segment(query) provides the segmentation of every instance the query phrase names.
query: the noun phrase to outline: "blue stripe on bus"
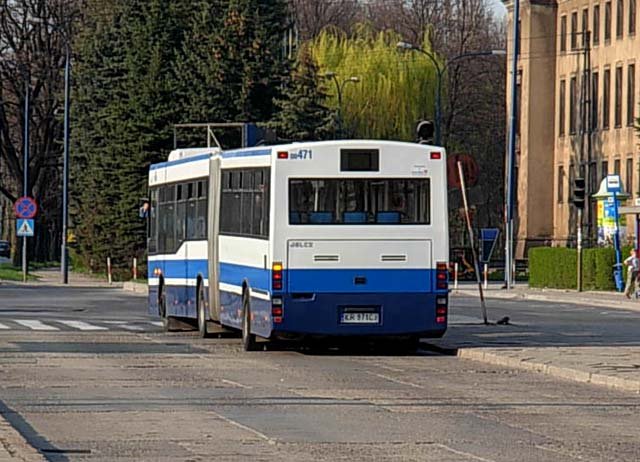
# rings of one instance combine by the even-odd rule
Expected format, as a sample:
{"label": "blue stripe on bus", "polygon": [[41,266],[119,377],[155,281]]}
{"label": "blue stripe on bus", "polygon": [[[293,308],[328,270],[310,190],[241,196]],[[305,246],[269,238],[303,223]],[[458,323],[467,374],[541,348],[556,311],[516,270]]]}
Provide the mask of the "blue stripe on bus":
{"label": "blue stripe on bus", "polygon": [[[248,280],[253,288],[264,291],[270,291],[270,271],[265,269],[222,262],[220,264],[220,282],[241,287],[244,279]],[[205,258],[200,260],[167,260],[159,261],[157,260],[149,262],[149,278],[153,277],[153,271],[154,267],[164,267],[163,274],[165,278],[195,279],[198,275],[202,275],[203,278],[208,279],[208,262]]]}
{"label": "blue stripe on bus", "polygon": [[[291,269],[285,271],[285,286],[289,292],[300,293],[347,293],[388,292],[392,293],[409,292],[421,293],[432,292],[435,279],[435,269]],[[244,279],[248,280],[254,289],[270,292],[270,270],[242,265],[220,262],[220,282],[240,287]],[[178,278],[195,279],[199,274],[208,279],[208,267],[206,258],[201,260],[175,260],[155,261],[149,262],[149,278],[153,277],[153,267],[163,268],[164,278]]]}
{"label": "blue stripe on bus", "polygon": [[272,151],[271,149],[254,149],[252,150],[238,150],[226,151],[222,152],[222,157],[225,158],[248,157],[259,156],[271,155]]}
{"label": "blue stripe on bus", "polygon": [[208,159],[213,153],[208,153],[199,155],[176,160],[172,161],[163,162],[163,163],[154,164],[149,167],[150,171],[158,169],[172,166],[202,160]]}
{"label": "blue stripe on bus", "polygon": [[288,271],[288,291],[292,293],[360,293],[383,292],[397,293],[404,292],[431,292],[432,283],[436,270],[428,269],[300,269]]}

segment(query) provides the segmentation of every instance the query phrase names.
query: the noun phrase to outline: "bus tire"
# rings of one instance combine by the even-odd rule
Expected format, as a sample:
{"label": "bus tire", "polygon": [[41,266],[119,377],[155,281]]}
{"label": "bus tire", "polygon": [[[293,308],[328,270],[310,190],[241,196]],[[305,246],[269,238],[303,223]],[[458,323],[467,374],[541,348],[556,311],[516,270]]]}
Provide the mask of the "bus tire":
{"label": "bus tire", "polygon": [[242,345],[244,351],[257,351],[257,344],[255,335],[251,333],[251,312],[249,296],[245,293],[243,297],[243,309],[242,332]]}
{"label": "bus tire", "polygon": [[208,317],[204,297],[204,284],[200,283],[198,286],[197,299],[197,319],[199,336],[202,338],[206,338],[210,336],[207,325]]}
{"label": "bus tire", "polygon": [[162,320],[163,328],[164,332],[172,332],[180,330],[180,325],[179,321],[175,318],[167,315],[166,302],[166,296],[162,288],[159,297],[159,309]]}

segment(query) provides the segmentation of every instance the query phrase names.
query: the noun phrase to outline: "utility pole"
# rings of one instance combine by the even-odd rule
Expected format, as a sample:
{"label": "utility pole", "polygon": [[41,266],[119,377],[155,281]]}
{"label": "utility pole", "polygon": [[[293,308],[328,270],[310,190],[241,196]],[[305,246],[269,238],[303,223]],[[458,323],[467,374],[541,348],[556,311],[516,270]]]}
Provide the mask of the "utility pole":
{"label": "utility pole", "polygon": [[519,0],[514,0],[513,17],[512,15],[513,27],[513,44],[512,69],[511,76],[512,80],[511,87],[511,105],[508,153],[506,165],[507,169],[506,199],[505,248],[505,267],[504,271],[505,275],[506,288],[511,289],[513,281],[512,279],[513,257],[513,233],[514,221],[513,216],[514,202],[514,174],[516,155],[516,143],[517,99],[518,53],[520,47],[519,24],[519,13],[520,7]]}

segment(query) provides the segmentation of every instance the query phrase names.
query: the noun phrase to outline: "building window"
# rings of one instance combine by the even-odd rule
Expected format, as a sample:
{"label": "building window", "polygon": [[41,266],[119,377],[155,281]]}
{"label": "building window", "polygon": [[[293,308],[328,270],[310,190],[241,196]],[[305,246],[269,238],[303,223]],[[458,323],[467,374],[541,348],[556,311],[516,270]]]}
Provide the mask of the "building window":
{"label": "building window", "polygon": [[627,90],[627,126],[631,127],[635,125],[635,64],[630,64],[628,67]]}
{"label": "building window", "polygon": [[615,99],[614,126],[617,128],[621,127],[622,123],[622,73],[622,66],[617,66],[615,74]]}
{"label": "building window", "polygon": [[604,38],[605,42],[610,41],[611,37],[611,1],[607,1],[605,4],[605,15],[604,22],[605,20],[604,31]]}
{"label": "building window", "polygon": [[564,191],[565,175],[565,171],[563,166],[559,166],[558,168],[557,199],[557,203],[561,205],[564,201]]}
{"label": "building window", "polygon": [[616,175],[620,175],[620,171],[621,163],[620,159],[615,159],[614,162],[614,174]]}
{"label": "building window", "polygon": [[572,77],[570,81],[570,86],[569,93],[570,91],[569,100],[569,134],[576,134],[576,91],[576,77]]}
{"label": "building window", "polygon": [[593,16],[592,39],[594,46],[599,44],[600,34],[600,5],[594,5]]}
{"label": "building window", "polygon": [[603,84],[603,119],[602,123],[603,129],[609,129],[610,125],[610,69],[605,69],[604,73]]}
{"label": "building window", "polygon": [[559,121],[559,135],[560,137],[564,136],[565,132],[565,112],[566,90],[566,83],[564,79],[560,81],[559,94],[559,105],[558,103],[559,111],[558,119]]}
{"label": "building window", "polygon": [[592,90],[591,103],[591,122],[593,130],[597,130],[599,125],[598,120],[598,110],[599,100],[598,102],[599,94],[599,76],[598,72],[592,72],[592,85],[591,92]]}
{"label": "building window", "polygon": [[617,0],[616,23],[616,37],[619,39],[623,37],[623,25],[624,5],[623,0]]}
{"label": "building window", "polygon": [[578,23],[577,25],[578,19],[577,12],[573,12],[571,15],[571,49],[574,50],[577,48],[577,33]]}
{"label": "building window", "polygon": [[582,12],[582,27],[581,31],[582,35],[582,40],[581,40],[583,49],[586,45],[586,42],[588,26],[588,20],[589,12],[588,8],[584,8]]}
{"label": "building window", "polygon": [[608,174],[608,161],[602,161],[601,166],[601,171],[602,179],[606,178]]}
{"label": "building window", "polygon": [[630,0],[629,5],[629,9],[628,13],[629,17],[628,30],[629,35],[635,35],[636,29],[636,0]]}
{"label": "building window", "polygon": [[629,194],[633,194],[633,160],[630,156],[626,161],[626,175],[625,182],[626,192]]}
{"label": "building window", "polygon": [[567,20],[566,15],[562,15],[560,22],[560,49],[561,53],[566,51],[566,46],[567,24]]}

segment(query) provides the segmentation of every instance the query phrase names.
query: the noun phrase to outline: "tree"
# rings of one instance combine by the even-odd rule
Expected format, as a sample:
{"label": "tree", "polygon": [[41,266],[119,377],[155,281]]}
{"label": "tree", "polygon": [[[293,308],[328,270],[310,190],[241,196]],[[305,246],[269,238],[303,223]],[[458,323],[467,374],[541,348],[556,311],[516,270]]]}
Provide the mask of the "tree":
{"label": "tree", "polygon": [[307,47],[300,51],[298,60],[282,98],[275,101],[277,109],[274,119],[270,125],[276,132],[279,138],[291,141],[316,141],[330,138],[335,132],[336,128],[334,112],[325,105],[328,96],[318,72],[318,67]]}
{"label": "tree", "polygon": [[145,223],[137,218],[137,209],[141,198],[146,195],[146,180],[149,165],[166,158],[171,147],[171,125],[178,109],[172,96],[173,76],[170,65],[181,38],[176,20],[180,17],[177,3],[167,0],[117,1],[106,12],[101,1],[96,0],[88,6],[78,44],[78,63],[76,69],[76,102],[74,114],[73,203],[72,216],[78,241],[78,255],[84,264],[101,264],[109,255],[117,266],[126,267],[132,258],[141,256],[145,247]]}
{"label": "tree", "polygon": [[[433,113],[436,82],[435,71],[432,63],[422,57],[398,51],[396,46],[401,37],[393,31],[377,32],[367,26],[359,26],[351,37],[339,31],[325,30],[311,44],[311,52],[317,61],[322,72],[335,72],[341,81],[354,77],[359,78],[360,83],[345,85],[342,97],[342,112],[344,122],[357,137],[377,139],[396,139],[410,141],[415,139],[414,129],[420,119],[432,117]],[[336,89],[331,87],[333,107],[338,107],[338,98]]]}

